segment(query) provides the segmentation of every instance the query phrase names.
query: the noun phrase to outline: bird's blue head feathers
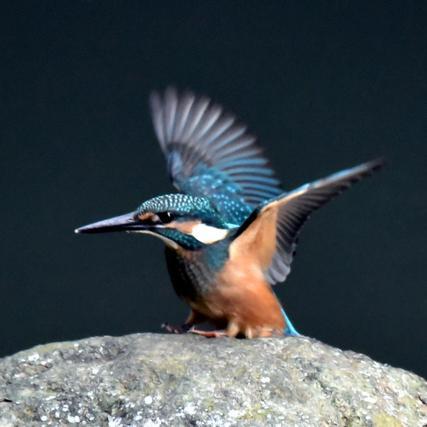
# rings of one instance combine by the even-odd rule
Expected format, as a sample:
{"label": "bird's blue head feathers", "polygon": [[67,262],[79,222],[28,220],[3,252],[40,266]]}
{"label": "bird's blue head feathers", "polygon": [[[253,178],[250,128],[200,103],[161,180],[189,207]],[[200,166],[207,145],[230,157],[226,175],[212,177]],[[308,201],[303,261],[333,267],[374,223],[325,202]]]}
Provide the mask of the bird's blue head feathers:
{"label": "bird's blue head feathers", "polygon": [[173,247],[182,247],[186,249],[197,249],[224,239],[233,225],[225,223],[221,215],[212,205],[208,198],[187,195],[180,193],[163,195],[152,198],[141,204],[134,212],[98,222],[75,230],[80,233],[93,233],[113,231],[123,231],[150,234],[157,236]]}
{"label": "bird's blue head feathers", "polygon": [[161,217],[168,217],[177,221],[185,222],[186,221],[200,221],[204,224],[222,228],[227,226],[219,212],[212,205],[208,198],[195,196],[179,193],[174,193],[154,197],[142,203],[136,210],[137,214],[140,218],[147,214],[155,214]]}
{"label": "bird's blue head feathers", "polygon": [[179,193],[169,194],[154,197],[142,203],[137,209],[138,216],[147,213],[155,213],[170,212],[178,216],[191,216],[195,214],[204,215],[210,215],[215,211],[207,198],[201,197],[197,197]]}

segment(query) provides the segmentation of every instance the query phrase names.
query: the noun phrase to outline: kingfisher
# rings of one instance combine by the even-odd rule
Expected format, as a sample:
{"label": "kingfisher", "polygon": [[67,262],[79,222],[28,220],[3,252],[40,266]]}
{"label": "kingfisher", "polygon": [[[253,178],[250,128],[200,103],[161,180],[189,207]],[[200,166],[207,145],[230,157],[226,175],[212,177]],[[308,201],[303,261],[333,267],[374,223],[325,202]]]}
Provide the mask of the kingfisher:
{"label": "kingfisher", "polygon": [[[178,192],[151,198],[129,213],[78,228],[75,233],[127,232],[152,235],[164,241],[167,267],[176,294],[190,306],[190,312],[183,324],[175,326],[167,323],[162,325],[166,331],[173,333],[192,333],[208,337],[237,336],[251,338],[281,335],[299,335],[271,287],[285,280],[289,274],[301,228],[314,211],[361,179],[382,167],[383,159],[373,160],[305,184],[291,191],[284,191],[267,159],[246,127],[231,114],[205,96],[198,96],[189,91],[179,92],[170,86],[163,93],[152,92],[149,101],[155,133],[165,158],[170,179]],[[209,322],[214,330],[204,330],[199,324]]]}

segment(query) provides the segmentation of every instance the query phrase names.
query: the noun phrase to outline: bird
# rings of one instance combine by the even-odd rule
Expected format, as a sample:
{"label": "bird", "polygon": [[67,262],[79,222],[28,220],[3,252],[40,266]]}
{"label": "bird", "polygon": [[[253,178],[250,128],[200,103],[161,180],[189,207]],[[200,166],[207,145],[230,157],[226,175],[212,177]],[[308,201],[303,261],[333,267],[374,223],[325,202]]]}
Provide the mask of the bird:
{"label": "bird", "polygon": [[[176,294],[190,307],[190,312],[183,324],[173,325],[165,322],[162,327],[169,333],[192,333],[211,338],[228,337],[250,338],[299,335],[275,293],[272,286],[285,280],[290,272],[300,232],[304,224],[313,212],[363,178],[380,169],[385,164],[381,157],[304,184],[291,191],[285,191],[256,139],[236,117],[206,96],[199,96],[188,90],[181,91],[169,86],[162,92],[151,92],[149,103],[155,134],[166,161],[168,174],[177,192],[153,197],[145,201],[129,213],[93,223],[76,229],[76,233],[126,232],[152,235],[164,241],[167,268]],[[202,328],[202,323],[210,323],[211,329]]]}

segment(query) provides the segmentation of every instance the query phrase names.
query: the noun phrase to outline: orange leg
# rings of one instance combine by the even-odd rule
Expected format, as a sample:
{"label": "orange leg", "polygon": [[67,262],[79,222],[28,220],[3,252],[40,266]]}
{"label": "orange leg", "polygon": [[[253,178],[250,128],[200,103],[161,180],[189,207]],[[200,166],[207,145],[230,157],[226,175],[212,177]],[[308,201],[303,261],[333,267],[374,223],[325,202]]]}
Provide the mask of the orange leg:
{"label": "orange leg", "polygon": [[220,330],[206,331],[198,329],[192,327],[188,332],[209,338],[216,338],[228,336],[229,337],[234,337],[239,333],[239,329],[238,325],[234,322],[232,322],[232,321],[228,323],[227,328],[226,330]]}
{"label": "orange leg", "polygon": [[160,327],[170,333],[179,334],[189,332],[191,328],[193,328],[195,324],[200,323],[206,320],[206,317],[202,314],[193,310],[191,310],[189,315],[186,320],[185,323],[179,326],[169,324],[165,322]]}
{"label": "orange leg", "polygon": [[224,330],[216,330],[208,331],[197,329],[193,327],[191,328],[190,328],[188,332],[191,333],[209,338],[216,338],[223,337],[227,336],[227,332]]}
{"label": "orange leg", "polygon": [[209,338],[230,337],[234,337],[240,334],[248,339],[265,337],[278,336],[282,335],[282,331],[269,328],[254,328],[247,326],[241,331],[238,324],[234,322],[230,322],[228,325],[226,330],[218,330],[208,331],[197,329],[193,327],[188,330],[189,333],[192,333]]}

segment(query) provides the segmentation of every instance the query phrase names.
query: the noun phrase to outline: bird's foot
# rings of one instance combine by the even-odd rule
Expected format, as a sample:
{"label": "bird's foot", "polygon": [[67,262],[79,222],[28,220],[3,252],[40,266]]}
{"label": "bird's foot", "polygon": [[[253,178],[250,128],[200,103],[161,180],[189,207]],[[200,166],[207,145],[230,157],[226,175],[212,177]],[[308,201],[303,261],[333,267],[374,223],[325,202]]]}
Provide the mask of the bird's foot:
{"label": "bird's foot", "polygon": [[166,322],[161,325],[161,328],[170,333],[177,334],[183,334],[189,332],[191,325],[186,324],[180,325],[182,326],[171,325],[168,323]]}
{"label": "bird's foot", "polygon": [[228,336],[225,330],[216,330],[208,331],[197,329],[193,327],[188,330],[189,333],[191,333],[209,338],[216,338]]}

